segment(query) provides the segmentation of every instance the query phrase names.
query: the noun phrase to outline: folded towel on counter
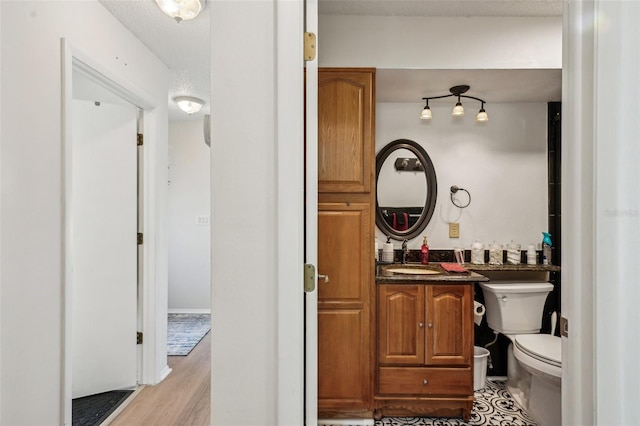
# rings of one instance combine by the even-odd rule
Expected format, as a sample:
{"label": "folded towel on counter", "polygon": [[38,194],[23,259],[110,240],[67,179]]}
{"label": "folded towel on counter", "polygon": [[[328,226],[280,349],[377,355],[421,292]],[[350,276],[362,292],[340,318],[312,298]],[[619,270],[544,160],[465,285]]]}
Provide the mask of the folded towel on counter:
{"label": "folded towel on counter", "polygon": [[448,272],[468,272],[465,268],[460,265],[456,263],[442,263],[440,264],[443,269]]}

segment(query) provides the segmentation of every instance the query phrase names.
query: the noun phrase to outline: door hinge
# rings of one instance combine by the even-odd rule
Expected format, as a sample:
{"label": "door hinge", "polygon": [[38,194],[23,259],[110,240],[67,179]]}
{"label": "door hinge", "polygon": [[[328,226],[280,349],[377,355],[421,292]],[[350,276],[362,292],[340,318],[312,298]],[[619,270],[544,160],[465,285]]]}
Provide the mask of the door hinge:
{"label": "door hinge", "polygon": [[304,292],[313,292],[315,289],[316,276],[315,275],[315,266],[311,264],[304,264]]}
{"label": "door hinge", "polygon": [[136,335],[136,344],[142,344],[143,342],[143,333],[141,332],[137,332]]}
{"label": "door hinge", "polygon": [[142,245],[143,243],[143,233],[138,233],[137,236],[137,243],[138,245]]}
{"label": "door hinge", "polygon": [[143,144],[143,138],[144,140],[143,134],[139,133],[137,135],[137,146],[142,146]]}
{"label": "door hinge", "polygon": [[313,61],[316,57],[316,34],[309,32],[304,32],[304,61]]}

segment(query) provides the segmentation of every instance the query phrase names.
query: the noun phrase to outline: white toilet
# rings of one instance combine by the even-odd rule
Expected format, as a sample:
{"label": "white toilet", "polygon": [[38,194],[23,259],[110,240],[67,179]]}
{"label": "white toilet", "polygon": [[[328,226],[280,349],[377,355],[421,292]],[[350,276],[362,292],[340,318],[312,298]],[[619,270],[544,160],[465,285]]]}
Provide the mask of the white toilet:
{"label": "white toilet", "polygon": [[491,329],[508,337],[513,342],[509,345],[507,364],[508,372],[507,389],[514,398],[540,426],[552,426],[561,425],[561,338],[551,335],[539,334],[545,301],[549,292],[553,289],[553,285],[547,282],[524,282],[492,283],[479,283],[484,293],[487,323]]}

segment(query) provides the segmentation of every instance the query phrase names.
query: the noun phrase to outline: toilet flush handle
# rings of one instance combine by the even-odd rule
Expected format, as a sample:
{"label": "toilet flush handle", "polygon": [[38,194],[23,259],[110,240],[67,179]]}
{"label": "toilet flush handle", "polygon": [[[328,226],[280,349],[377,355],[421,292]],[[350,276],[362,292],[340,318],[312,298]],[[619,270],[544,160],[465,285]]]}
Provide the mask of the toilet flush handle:
{"label": "toilet flush handle", "polygon": [[501,300],[502,302],[506,302],[507,300],[507,296],[505,295],[506,296],[502,296]]}

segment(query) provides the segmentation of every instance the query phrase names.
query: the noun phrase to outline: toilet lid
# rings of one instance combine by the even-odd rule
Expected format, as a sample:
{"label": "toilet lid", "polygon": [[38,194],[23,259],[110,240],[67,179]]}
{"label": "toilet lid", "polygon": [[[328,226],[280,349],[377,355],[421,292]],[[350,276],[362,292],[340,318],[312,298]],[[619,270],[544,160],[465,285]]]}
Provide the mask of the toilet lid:
{"label": "toilet lid", "polygon": [[559,337],[547,334],[526,334],[524,335],[517,335],[515,338],[515,344],[518,348],[520,350],[530,356],[541,361],[561,368],[561,340]]}

